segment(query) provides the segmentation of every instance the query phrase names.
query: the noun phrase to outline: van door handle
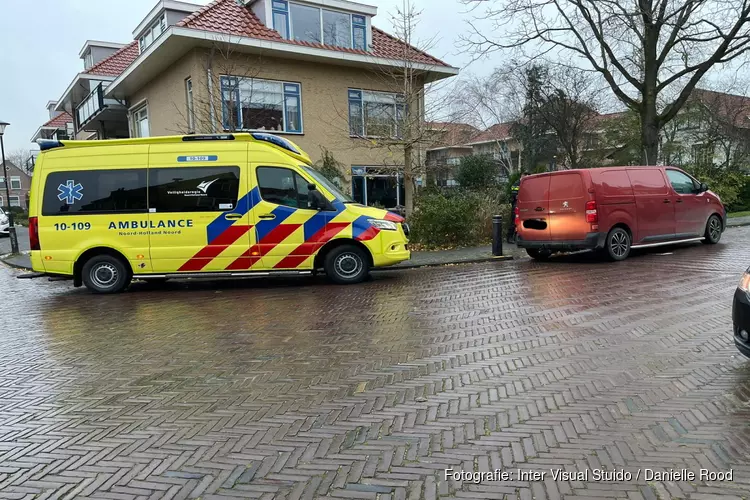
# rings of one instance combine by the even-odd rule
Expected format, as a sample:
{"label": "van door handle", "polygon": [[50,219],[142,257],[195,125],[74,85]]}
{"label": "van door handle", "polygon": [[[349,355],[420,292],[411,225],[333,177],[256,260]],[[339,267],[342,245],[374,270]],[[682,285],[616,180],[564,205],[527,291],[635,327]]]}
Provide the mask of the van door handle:
{"label": "van door handle", "polygon": [[672,202],[668,199],[664,199],[663,202],[663,203],[667,204]]}
{"label": "van door handle", "polygon": [[675,202],[678,203],[683,203],[683,200],[681,199],[679,199]]}
{"label": "van door handle", "polygon": [[276,218],[277,217],[273,214],[265,214],[263,215],[259,215],[258,217],[259,219],[268,220],[272,220]]}
{"label": "van door handle", "polygon": [[544,208],[542,207],[537,207],[536,206],[535,211],[540,212],[544,210]]}
{"label": "van door handle", "polygon": [[227,213],[229,214],[225,214],[225,219],[230,220],[238,220],[242,218],[242,215],[237,213]]}

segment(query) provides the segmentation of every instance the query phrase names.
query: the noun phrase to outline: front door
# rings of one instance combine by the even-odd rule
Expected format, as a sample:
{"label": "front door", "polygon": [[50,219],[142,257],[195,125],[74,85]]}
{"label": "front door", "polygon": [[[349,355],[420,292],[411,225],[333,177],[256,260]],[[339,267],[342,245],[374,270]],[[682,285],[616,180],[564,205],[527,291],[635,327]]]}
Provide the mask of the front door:
{"label": "front door", "polygon": [[694,237],[703,235],[708,215],[705,214],[707,205],[705,196],[698,195],[696,183],[689,176],[682,172],[674,169],[666,169],[667,176],[673,189],[672,198],[675,208],[676,238],[683,238]]}
{"label": "front door", "polygon": [[247,149],[230,142],[224,143],[216,142],[210,155],[205,153],[206,142],[201,143],[161,144],[151,145],[149,176],[149,221],[150,249],[154,273],[192,272],[223,272],[254,243],[255,238],[250,215],[250,194],[248,190],[247,168],[240,168],[247,162]]}

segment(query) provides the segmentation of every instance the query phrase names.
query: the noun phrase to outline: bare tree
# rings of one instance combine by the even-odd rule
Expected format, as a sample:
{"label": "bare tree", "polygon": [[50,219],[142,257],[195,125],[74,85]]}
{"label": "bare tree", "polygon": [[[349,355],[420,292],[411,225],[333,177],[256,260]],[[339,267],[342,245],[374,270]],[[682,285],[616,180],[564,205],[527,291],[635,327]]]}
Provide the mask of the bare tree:
{"label": "bare tree", "polygon": [[27,160],[31,157],[31,151],[19,148],[6,153],[6,160],[14,165],[18,168],[24,171],[26,170],[26,164]]}
{"label": "bare tree", "polygon": [[[641,140],[644,163],[655,164],[658,158],[659,132],[665,125],[674,119],[705,74],[715,66],[727,63],[745,54],[750,47],[750,0],[491,0],[485,12],[470,24],[471,31],[465,40],[479,55],[501,49],[516,49],[528,57],[555,55],[567,59],[576,58],[601,75],[617,98],[640,116]],[[480,18],[491,20],[492,29],[482,29]],[[675,96],[662,104],[662,95],[670,92]],[[468,4],[480,5],[480,0],[462,0]],[[487,33],[501,33],[503,38],[495,38]]]}

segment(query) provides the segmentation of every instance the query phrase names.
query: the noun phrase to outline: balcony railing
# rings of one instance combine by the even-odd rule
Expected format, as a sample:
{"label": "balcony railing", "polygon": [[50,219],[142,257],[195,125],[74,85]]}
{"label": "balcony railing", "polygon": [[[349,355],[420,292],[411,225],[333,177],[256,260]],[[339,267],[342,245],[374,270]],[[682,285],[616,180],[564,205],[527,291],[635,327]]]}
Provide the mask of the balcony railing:
{"label": "balcony railing", "polygon": [[104,96],[102,83],[99,83],[83,102],[76,108],[77,117],[77,121],[79,129],[96,115],[100,111],[104,108]]}

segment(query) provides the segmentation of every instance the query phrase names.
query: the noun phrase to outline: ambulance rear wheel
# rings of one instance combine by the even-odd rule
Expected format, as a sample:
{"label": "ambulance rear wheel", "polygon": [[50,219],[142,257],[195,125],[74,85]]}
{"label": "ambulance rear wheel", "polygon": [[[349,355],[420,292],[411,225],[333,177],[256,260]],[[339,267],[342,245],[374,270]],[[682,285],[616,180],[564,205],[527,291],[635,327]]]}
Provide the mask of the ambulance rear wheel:
{"label": "ambulance rear wheel", "polygon": [[331,280],[338,284],[355,284],[364,281],[369,275],[369,262],[367,256],[363,250],[353,245],[342,245],[331,250],[325,257],[324,268],[327,275]]}
{"label": "ambulance rear wheel", "polygon": [[100,294],[109,294],[118,293],[124,290],[130,284],[131,276],[129,268],[120,258],[106,254],[100,254],[92,257],[82,266],[82,279],[83,283],[90,291]]}

